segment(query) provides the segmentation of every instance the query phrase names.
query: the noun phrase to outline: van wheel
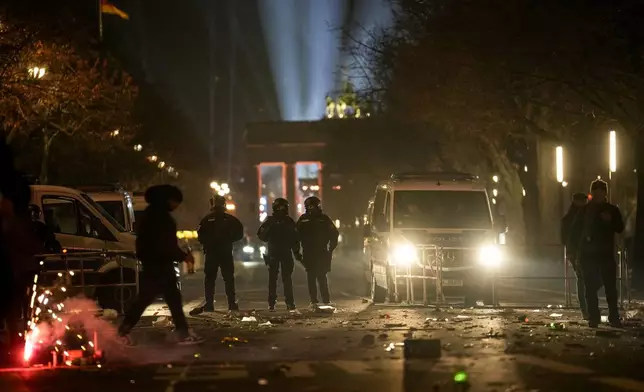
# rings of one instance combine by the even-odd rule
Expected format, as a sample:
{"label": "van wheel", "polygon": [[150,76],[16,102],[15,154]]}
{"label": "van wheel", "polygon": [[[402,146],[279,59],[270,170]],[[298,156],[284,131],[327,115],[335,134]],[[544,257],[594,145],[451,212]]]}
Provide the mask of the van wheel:
{"label": "van wheel", "polygon": [[[121,313],[128,310],[136,298],[136,286],[127,286],[125,287],[98,287],[95,295],[101,308],[106,309],[113,309]],[[119,270],[118,269],[105,273],[101,280],[101,284],[117,284],[121,283],[120,274]],[[123,282],[126,284],[134,284],[136,280],[135,277],[135,272],[131,269],[123,269]]]}
{"label": "van wheel", "polygon": [[374,304],[377,303],[384,303],[387,298],[387,290],[383,287],[378,285],[376,280],[375,275],[372,274],[371,283],[371,299]]}

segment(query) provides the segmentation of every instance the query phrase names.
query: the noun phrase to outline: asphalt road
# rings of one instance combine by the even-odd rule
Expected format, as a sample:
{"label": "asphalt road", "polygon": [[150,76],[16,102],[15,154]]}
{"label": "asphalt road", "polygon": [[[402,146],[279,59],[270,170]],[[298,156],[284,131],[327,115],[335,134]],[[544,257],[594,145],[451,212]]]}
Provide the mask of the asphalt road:
{"label": "asphalt road", "polygon": [[[607,391],[644,391],[644,374],[640,371],[644,358],[644,330],[637,319],[641,314],[632,311],[626,330],[614,330],[607,327],[592,330],[585,326],[575,311],[562,309],[556,304],[534,309],[473,309],[372,305],[360,298],[364,287],[351,260],[337,261],[331,276],[333,299],[337,306],[336,313],[315,313],[305,309],[308,301],[303,272],[299,268],[294,275],[299,313],[288,313],[282,302],[276,313],[266,311],[266,271],[262,264],[249,271],[238,267],[240,314],[226,314],[222,283],[217,285],[218,311],[190,317],[191,326],[208,340],[200,346],[180,347],[173,344],[171,328],[162,306],[151,308],[135,334],[138,347],[122,348],[109,338],[110,331],[101,331],[106,360],[103,365],[75,368],[7,369],[0,371],[0,391],[74,391],[88,389],[95,391],[152,391],[173,392],[202,390],[323,391],[356,391],[368,388],[379,391],[463,391],[466,385],[454,382],[455,375],[468,378],[470,391],[557,391],[580,390]],[[184,280],[184,294],[187,310],[201,302],[201,282],[198,274]],[[523,290],[523,295],[535,302],[547,302],[547,296],[559,297],[555,290],[547,288]],[[523,288],[506,284],[503,289],[514,299]],[[254,317],[256,321],[242,321],[242,317]]]}

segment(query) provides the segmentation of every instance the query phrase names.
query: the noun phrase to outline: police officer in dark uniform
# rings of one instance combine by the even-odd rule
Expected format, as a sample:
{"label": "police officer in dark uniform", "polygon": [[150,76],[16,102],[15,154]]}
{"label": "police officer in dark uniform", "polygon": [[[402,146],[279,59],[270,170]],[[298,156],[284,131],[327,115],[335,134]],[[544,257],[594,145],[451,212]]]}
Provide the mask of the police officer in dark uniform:
{"label": "police officer in dark uniform", "polygon": [[277,296],[276,292],[278,275],[281,267],[282,280],[283,284],[285,300],[288,310],[296,310],[293,292],[292,280],[291,276],[294,269],[294,264],[293,255],[297,259],[301,261],[300,244],[298,239],[296,225],[293,219],[288,215],[289,211],[289,204],[287,200],[282,198],[277,198],[273,203],[272,207],[273,213],[260,227],[257,234],[260,240],[267,243],[267,254],[263,256],[266,263],[269,269],[269,291],[268,298],[269,310],[274,310],[276,302]]}
{"label": "police officer in dark uniform", "polygon": [[625,229],[621,213],[618,207],[607,201],[608,186],[606,182],[598,179],[591,183],[591,199],[589,203],[581,207],[571,230],[571,241],[578,244],[577,251],[586,291],[586,301],[589,325],[592,329],[597,327],[601,321],[598,298],[598,291],[603,285],[609,312],[608,321],[613,327],[622,327],[618,307],[616,251],[615,246],[615,235],[620,233]]}
{"label": "police officer in dark uniform", "polygon": [[209,312],[214,311],[215,282],[219,268],[223,278],[230,312],[239,309],[236,300],[233,255],[233,243],[244,238],[243,224],[235,217],[226,213],[226,200],[223,196],[217,195],[212,199],[211,213],[201,220],[198,231],[198,238],[204,249],[206,258],[204,271],[205,275],[204,287],[205,291],[205,303],[203,310]]}
{"label": "police officer in dark uniform", "polygon": [[54,230],[44,222],[41,220],[42,212],[39,206],[33,204],[29,206],[29,210],[31,217],[31,221],[32,229],[36,237],[43,246],[46,253],[61,253],[62,249],[61,245],[55,236]]}
{"label": "police officer in dark uniform", "polygon": [[338,244],[339,232],[329,217],[322,212],[320,199],[314,196],[305,199],[305,212],[299,219],[297,223],[297,228],[303,251],[303,264],[306,270],[310,299],[312,308],[316,308],[318,303],[317,289],[316,284],[318,284],[323,303],[328,305],[330,302],[330,298],[327,279],[327,274],[331,269],[331,264],[332,254]]}

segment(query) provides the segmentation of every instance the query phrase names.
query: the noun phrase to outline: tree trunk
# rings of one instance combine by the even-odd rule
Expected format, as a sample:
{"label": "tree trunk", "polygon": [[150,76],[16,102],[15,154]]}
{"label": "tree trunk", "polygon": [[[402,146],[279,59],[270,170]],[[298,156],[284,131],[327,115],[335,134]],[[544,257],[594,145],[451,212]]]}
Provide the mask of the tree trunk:
{"label": "tree trunk", "polygon": [[523,189],[520,177],[514,165],[509,159],[502,148],[495,143],[483,137],[484,144],[489,153],[488,155],[499,174],[500,182],[504,188],[498,190],[503,197],[504,214],[507,220],[508,228],[507,240],[509,246],[513,247],[515,252],[523,252],[525,244],[525,226],[523,210]]}
{"label": "tree trunk", "polygon": [[632,287],[638,290],[644,290],[644,224],[640,224],[644,221],[644,153],[640,153],[644,150],[644,127],[640,126],[636,133],[637,137],[636,145],[637,147],[637,204],[634,241],[634,254],[629,255],[629,263],[633,271]]}
{"label": "tree trunk", "polygon": [[48,184],[49,167],[48,169],[49,160],[50,148],[53,141],[56,136],[57,136],[58,132],[56,132],[50,135],[46,130],[43,130],[43,152],[41,162],[41,166],[39,179],[41,184]]}

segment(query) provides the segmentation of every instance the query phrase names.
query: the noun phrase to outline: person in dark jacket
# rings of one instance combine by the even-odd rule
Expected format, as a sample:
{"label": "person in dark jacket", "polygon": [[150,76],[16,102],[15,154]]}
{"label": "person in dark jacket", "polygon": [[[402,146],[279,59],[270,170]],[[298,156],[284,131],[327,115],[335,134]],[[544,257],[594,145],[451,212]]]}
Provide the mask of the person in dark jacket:
{"label": "person in dark jacket", "polygon": [[574,223],[583,207],[587,204],[588,196],[584,193],[575,193],[572,197],[572,202],[566,214],[562,219],[560,233],[562,246],[564,244],[566,251],[566,258],[572,267],[576,276],[577,295],[580,308],[584,320],[588,320],[588,315],[585,296],[585,285],[581,269],[579,265],[577,250],[579,244],[571,240],[571,230]]}
{"label": "person in dark jacket", "polygon": [[243,226],[237,218],[226,213],[226,200],[223,196],[217,195],[212,200],[212,212],[201,220],[198,230],[198,238],[204,249],[206,259],[204,269],[205,277],[204,281],[205,301],[203,311],[210,312],[214,311],[215,282],[219,268],[224,281],[229,311],[235,311],[239,309],[236,299],[233,254],[233,243],[244,239],[244,231]]}
{"label": "person in dark jacket", "polygon": [[61,253],[62,249],[61,245],[55,236],[54,230],[51,227],[41,220],[42,212],[39,206],[31,204],[29,207],[31,217],[32,229],[37,239],[43,246],[45,253]]}
{"label": "person in dark jacket", "polygon": [[277,198],[272,205],[273,214],[264,221],[260,227],[257,234],[260,240],[267,243],[267,254],[263,255],[265,261],[269,269],[269,291],[268,298],[269,310],[275,310],[275,306],[277,297],[277,279],[281,267],[281,272],[286,305],[288,310],[296,310],[293,291],[292,278],[294,267],[293,255],[297,260],[302,260],[296,225],[293,219],[288,215],[289,211],[289,204],[287,200],[282,198]]}
{"label": "person in dark jacket", "polygon": [[318,284],[322,302],[326,305],[330,304],[330,296],[327,278],[327,274],[331,269],[332,254],[338,245],[339,233],[337,229],[329,217],[322,212],[320,199],[314,196],[305,199],[305,212],[299,219],[297,223],[297,228],[302,247],[303,257],[302,261],[307,273],[307,280],[311,304],[311,308],[317,308],[318,302]]}
{"label": "person in dark jacket", "polygon": [[9,340],[12,350],[20,351],[24,342],[24,334],[29,316],[29,301],[34,279],[34,274],[39,268],[35,255],[43,252],[30,228],[28,207],[31,197],[31,189],[25,175],[15,168],[14,163],[13,153],[4,138],[0,138],[0,325],[5,321],[9,332]]}
{"label": "person in dark jacket", "polygon": [[194,263],[192,255],[181,250],[176,236],[177,226],[171,214],[182,202],[183,196],[179,189],[170,185],[160,185],[149,188],[145,193],[145,199],[148,204],[140,219],[136,241],[136,248],[137,256],[143,266],[140,278],[140,291],[138,297],[119,328],[119,336],[123,337],[127,345],[132,343],[128,336],[133,327],[137,324],[146,308],[156,299],[158,295],[162,294],[169,308],[178,334],[179,344],[186,345],[200,343],[203,339],[191,333],[185,316],[183,312],[182,299],[174,267],[174,261],[184,261],[190,265]]}
{"label": "person in dark jacket", "polygon": [[579,244],[578,248],[579,262],[581,267],[586,288],[586,300],[590,327],[595,328],[599,325],[601,318],[598,301],[598,291],[603,285],[609,310],[608,322],[615,327],[622,327],[618,309],[616,265],[615,256],[615,235],[620,233],[625,229],[621,213],[617,206],[610,204],[607,200],[607,183],[599,179],[591,183],[591,200],[587,205],[582,207],[574,223],[571,232],[571,242]]}

